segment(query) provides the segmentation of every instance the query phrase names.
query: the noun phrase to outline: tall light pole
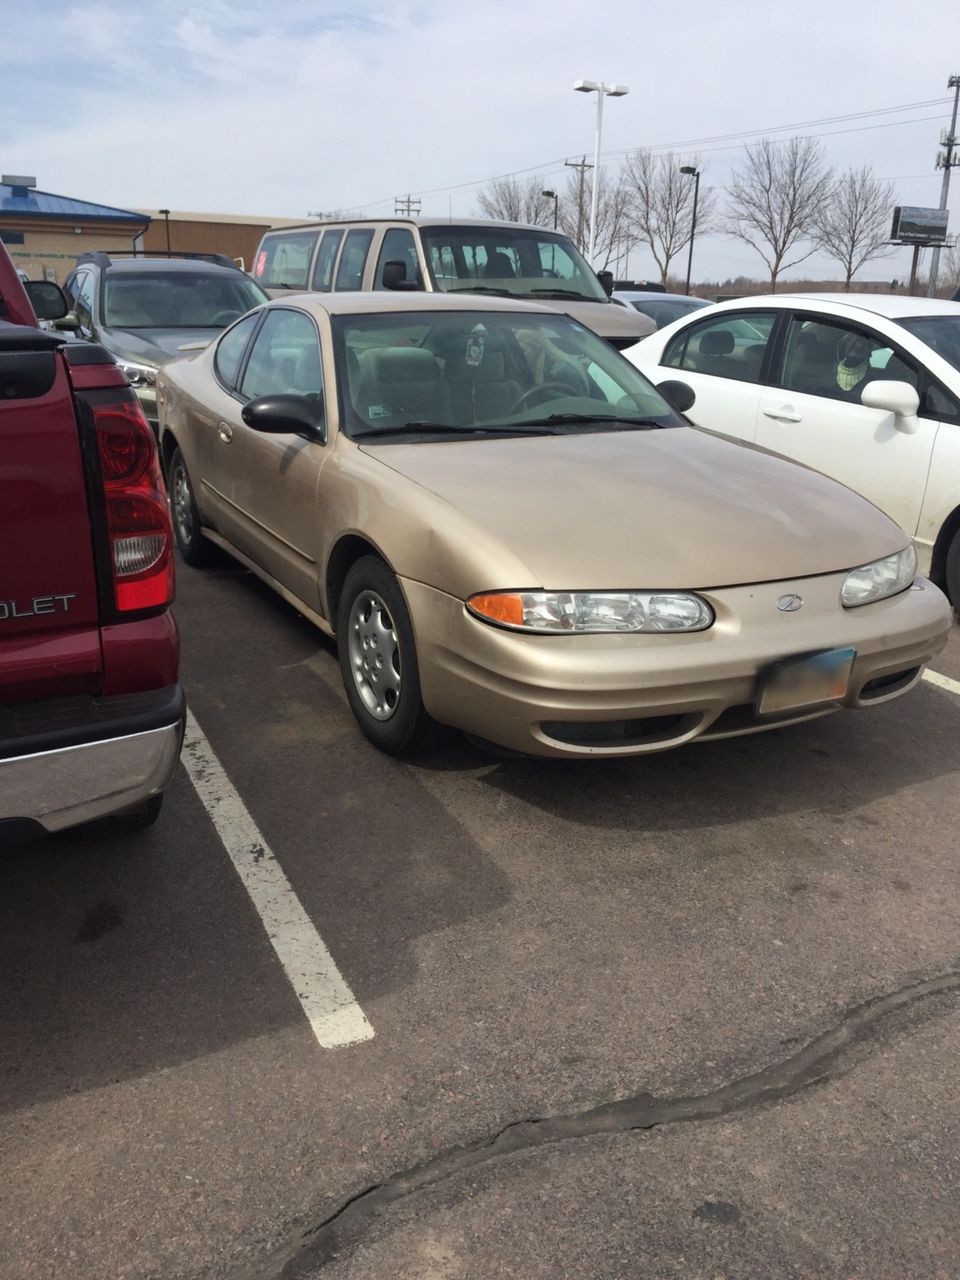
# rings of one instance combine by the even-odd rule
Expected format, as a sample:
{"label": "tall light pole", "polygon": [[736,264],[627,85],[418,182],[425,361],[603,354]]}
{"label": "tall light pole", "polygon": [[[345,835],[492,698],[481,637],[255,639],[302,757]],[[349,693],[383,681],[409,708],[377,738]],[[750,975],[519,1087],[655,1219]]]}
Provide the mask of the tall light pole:
{"label": "tall light pole", "polygon": [[689,296],[690,290],[693,251],[697,217],[700,172],[696,167],[687,165],[680,168],[680,173],[686,175],[694,177],[695,181],[691,231],[689,246],[685,291]]}
{"label": "tall light pole", "polygon": [[558,208],[559,196],[557,192],[552,190],[542,190],[541,195],[546,198],[552,199],[554,203],[553,230],[557,230],[558,226]]}
{"label": "tall light pole", "polygon": [[[960,75],[951,75],[948,81],[948,88],[954,88],[954,99],[950,131],[941,135],[941,146],[945,149],[937,155],[937,167],[943,167],[944,171],[939,208],[943,210],[947,210],[951,170],[960,163],[960,157],[955,156],[954,152],[958,145],[957,130],[958,106],[960,102]],[[929,273],[928,296],[936,297],[939,269],[940,249],[939,245],[934,247]]]}
{"label": "tall light pole", "polygon": [[158,212],[164,217],[166,237],[166,248],[168,259],[171,255],[170,226],[169,224],[170,209],[160,209]]}
{"label": "tall light pole", "polygon": [[597,111],[595,149],[588,254],[588,259],[592,264],[595,248],[599,179],[599,169],[601,150],[603,103],[605,96],[617,97],[626,95],[629,91],[628,86],[614,84],[610,85],[594,81],[581,79],[575,82],[573,87],[575,91],[597,94]]}

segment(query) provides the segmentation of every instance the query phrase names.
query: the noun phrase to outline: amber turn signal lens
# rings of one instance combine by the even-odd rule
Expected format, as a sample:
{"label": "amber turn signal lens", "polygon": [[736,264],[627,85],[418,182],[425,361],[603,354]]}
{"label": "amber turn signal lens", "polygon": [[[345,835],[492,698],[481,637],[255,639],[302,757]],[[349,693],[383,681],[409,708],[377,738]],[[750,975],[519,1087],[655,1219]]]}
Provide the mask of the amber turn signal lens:
{"label": "amber turn signal lens", "polygon": [[467,602],[472,611],[491,621],[517,626],[522,626],[524,622],[523,600],[520,594],[504,593],[486,593],[473,596]]}

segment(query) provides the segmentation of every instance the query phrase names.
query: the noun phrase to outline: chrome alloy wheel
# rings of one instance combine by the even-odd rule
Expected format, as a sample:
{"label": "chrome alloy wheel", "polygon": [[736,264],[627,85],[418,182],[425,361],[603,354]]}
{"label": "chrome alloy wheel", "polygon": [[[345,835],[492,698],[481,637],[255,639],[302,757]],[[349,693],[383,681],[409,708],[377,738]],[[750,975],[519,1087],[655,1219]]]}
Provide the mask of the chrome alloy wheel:
{"label": "chrome alloy wheel", "polygon": [[377,720],[386,721],[393,716],[399,704],[401,688],[401,665],[399,643],[395,626],[385,603],[377,593],[371,590],[363,590],[354,600],[349,614],[348,637],[350,667],[357,690],[368,712]]}
{"label": "chrome alloy wheel", "polygon": [[171,479],[171,504],[174,521],[181,545],[189,546],[193,536],[192,497],[188,474],[181,460],[175,467]]}

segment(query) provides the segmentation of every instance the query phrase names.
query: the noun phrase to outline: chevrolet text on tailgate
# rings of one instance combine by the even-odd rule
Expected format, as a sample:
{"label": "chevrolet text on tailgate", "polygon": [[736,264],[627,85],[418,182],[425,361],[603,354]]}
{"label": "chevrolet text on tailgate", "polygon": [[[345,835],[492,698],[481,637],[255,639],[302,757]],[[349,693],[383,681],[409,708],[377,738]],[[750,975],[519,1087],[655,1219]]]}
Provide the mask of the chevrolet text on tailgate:
{"label": "chevrolet text on tailgate", "polygon": [[186,713],[178,678],[179,639],[170,610],[174,588],[171,527],[153,434],[125,378],[104,349],[31,327],[29,303],[0,244],[0,320],[0,716],[0,844],[121,814],[130,827],[153,822],[178,759]]}

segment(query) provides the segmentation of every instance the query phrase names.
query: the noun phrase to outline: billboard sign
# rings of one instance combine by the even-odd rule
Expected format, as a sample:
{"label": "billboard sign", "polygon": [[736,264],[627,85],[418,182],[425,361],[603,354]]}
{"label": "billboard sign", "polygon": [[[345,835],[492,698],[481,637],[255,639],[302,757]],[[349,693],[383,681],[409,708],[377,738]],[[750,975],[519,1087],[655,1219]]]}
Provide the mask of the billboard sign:
{"label": "billboard sign", "polygon": [[942,209],[907,206],[894,207],[891,239],[903,242],[918,243],[942,242],[946,239],[948,220],[948,211]]}

